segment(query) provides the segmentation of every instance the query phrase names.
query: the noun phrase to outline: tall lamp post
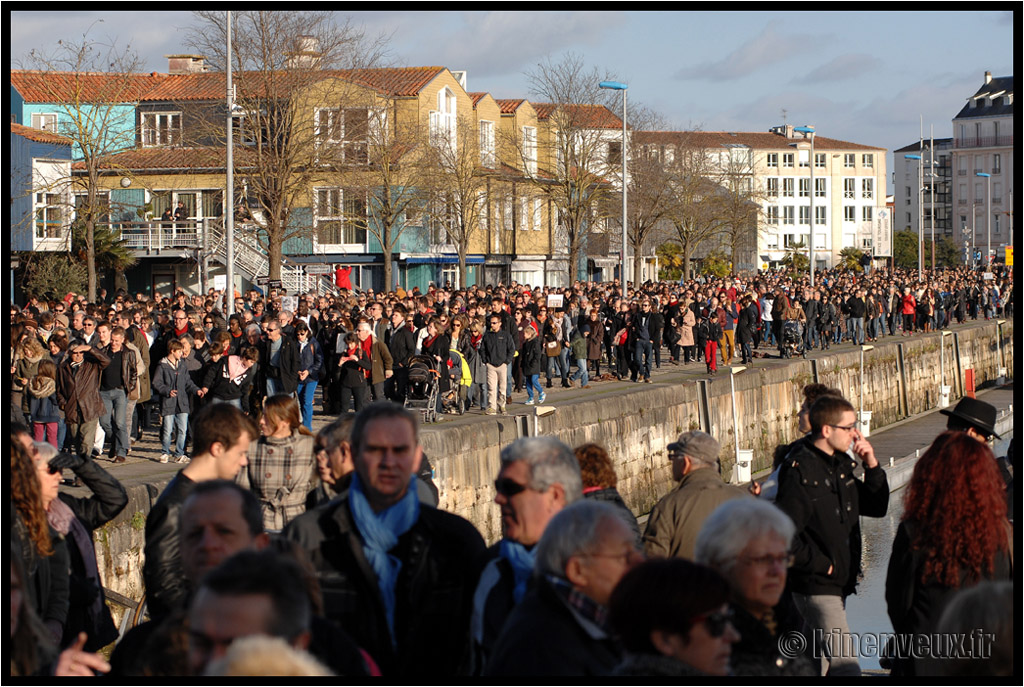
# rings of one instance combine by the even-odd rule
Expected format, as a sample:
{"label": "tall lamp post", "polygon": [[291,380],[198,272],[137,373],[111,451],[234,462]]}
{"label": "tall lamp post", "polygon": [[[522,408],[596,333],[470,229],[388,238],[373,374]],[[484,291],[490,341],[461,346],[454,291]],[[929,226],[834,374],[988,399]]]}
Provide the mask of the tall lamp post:
{"label": "tall lamp post", "polygon": [[975,172],[976,177],[982,177],[987,179],[987,202],[986,223],[987,237],[986,254],[984,262],[985,270],[990,272],[992,256],[991,245],[991,204],[992,200],[991,193],[991,174],[982,172]]}
{"label": "tall lamp post", "polygon": [[815,224],[814,209],[814,168],[815,160],[814,143],[815,131],[813,127],[804,125],[806,126],[794,126],[793,131],[801,132],[806,134],[810,134],[810,178],[809,201],[810,206],[809,213],[810,230],[809,231],[809,259],[810,287],[813,289],[815,285],[815,268],[814,245]]}
{"label": "tall lamp post", "polygon": [[234,311],[234,228],[233,224],[234,206],[233,149],[233,120],[235,107],[232,80],[232,69],[231,36],[232,20],[231,11],[227,11],[227,38],[226,91],[227,107],[226,156],[226,210],[224,218],[225,236],[226,270],[226,280],[224,312],[229,317]]}
{"label": "tall lamp post", "polygon": [[627,260],[627,138],[627,96],[628,84],[614,81],[603,81],[598,84],[601,89],[618,90],[622,92],[622,149],[621,153],[622,169],[622,223],[620,276],[623,296],[627,294],[626,264]]}
{"label": "tall lamp post", "polygon": [[923,270],[923,166],[923,158],[921,155],[905,154],[904,158],[910,160],[917,160],[919,169],[918,182],[919,180],[918,197],[918,233],[919,237],[918,244],[919,251],[918,270],[918,274],[919,280],[922,276]]}

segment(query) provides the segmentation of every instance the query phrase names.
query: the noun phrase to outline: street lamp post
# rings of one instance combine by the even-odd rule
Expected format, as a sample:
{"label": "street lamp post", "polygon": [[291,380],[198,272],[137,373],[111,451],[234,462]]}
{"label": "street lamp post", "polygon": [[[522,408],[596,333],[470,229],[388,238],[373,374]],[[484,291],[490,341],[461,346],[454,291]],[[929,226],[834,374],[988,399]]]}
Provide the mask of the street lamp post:
{"label": "street lamp post", "polygon": [[227,113],[226,150],[226,211],[224,216],[226,271],[226,284],[224,297],[225,301],[224,308],[225,315],[230,316],[234,311],[234,228],[233,224],[234,206],[233,149],[233,136],[234,98],[232,80],[232,69],[231,38],[232,18],[231,11],[227,11],[227,29],[226,34],[227,42],[226,87]]}
{"label": "street lamp post", "polygon": [[860,432],[866,437],[870,434],[869,423],[865,421],[864,404],[864,353],[873,349],[874,347],[870,345],[862,345],[860,348],[860,392],[858,420],[859,428]]}
{"label": "street lamp post", "polygon": [[801,132],[806,134],[810,134],[810,182],[809,203],[810,207],[809,212],[810,215],[809,220],[810,225],[809,234],[809,262],[810,286],[813,290],[815,283],[814,233],[815,229],[814,206],[814,168],[815,158],[814,145],[815,131],[813,127],[805,125],[806,126],[794,126],[793,131]]}
{"label": "street lamp post", "polygon": [[627,257],[627,131],[627,95],[628,85],[620,82],[612,81],[601,81],[599,87],[603,89],[616,90],[622,91],[622,149],[621,153],[622,163],[622,223],[620,276],[623,296],[627,293],[626,267]]}
{"label": "street lamp post", "polygon": [[735,393],[735,385],[734,378],[736,374],[745,370],[746,366],[732,366],[730,369],[730,383],[732,407],[734,438],[735,461],[738,466],[741,459],[739,444],[739,427]]}
{"label": "street lamp post", "polygon": [[984,262],[986,271],[990,271],[992,258],[991,243],[991,204],[992,200],[991,195],[991,174],[982,172],[976,172],[976,177],[982,177],[987,179],[987,198],[986,227],[987,233],[986,254]]}

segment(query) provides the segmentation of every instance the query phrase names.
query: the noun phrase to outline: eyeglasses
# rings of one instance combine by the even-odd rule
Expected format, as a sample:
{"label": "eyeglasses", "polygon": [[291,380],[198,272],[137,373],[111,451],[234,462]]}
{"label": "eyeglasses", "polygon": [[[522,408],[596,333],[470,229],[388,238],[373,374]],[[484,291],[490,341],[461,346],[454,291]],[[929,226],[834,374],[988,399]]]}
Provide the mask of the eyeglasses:
{"label": "eyeglasses", "polygon": [[837,429],[843,430],[848,432],[856,430],[856,423],[848,426],[843,426],[831,424],[827,425]]}
{"label": "eyeglasses", "polygon": [[501,478],[494,481],[494,485],[496,492],[508,498],[510,498],[530,488],[526,485],[521,484],[510,478]]}
{"label": "eyeglasses", "polygon": [[767,554],[756,557],[744,557],[743,561],[753,565],[767,568],[773,565],[781,565],[787,568],[791,567],[795,561],[794,555],[790,552],[777,555]]}
{"label": "eyeglasses", "polygon": [[719,611],[699,616],[694,619],[694,625],[703,622],[708,632],[711,636],[716,638],[722,636],[731,622],[733,617],[732,609],[724,611]]}
{"label": "eyeglasses", "polygon": [[62,472],[62,468],[51,465],[53,464],[48,464],[46,467],[48,474],[53,475],[59,474]]}

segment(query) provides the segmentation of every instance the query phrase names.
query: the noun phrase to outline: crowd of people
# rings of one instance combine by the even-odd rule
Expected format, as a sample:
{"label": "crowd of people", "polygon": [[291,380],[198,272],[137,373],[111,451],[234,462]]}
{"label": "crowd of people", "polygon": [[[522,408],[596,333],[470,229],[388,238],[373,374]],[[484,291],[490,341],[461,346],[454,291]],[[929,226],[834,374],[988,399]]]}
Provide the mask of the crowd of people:
{"label": "crowd of people", "polygon": [[[117,293],[108,305],[34,298],[12,310],[12,674],[197,675],[201,674],[516,675],[857,675],[856,655],[822,637],[849,635],[844,606],[861,573],[858,515],[880,517],[888,511],[889,486],[869,442],[857,431],[854,409],[838,390],[808,386],[798,417],[803,438],[776,451],[775,469],[755,495],[722,482],[717,439],[689,431],[667,447],[676,486],[654,509],[642,529],[616,490],[616,472],[606,450],[593,444],[572,449],[549,437],[522,438],[504,447],[493,490],[504,537],[489,549],[472,523],[444,510],[419,440],[420,415],[403,407],[412,359],[433,360],[447,409],[502,413],[521,388],[528,403],[545,402],[545,389],[617,378],[647,383],[666,351],[668,365],[747,361],[780,344],[781,322],[800,321],[806,347],[942,328],[958,319],[1012,315],[1012,273],[944,272],[923,280],[898,272],[820,273],[813,289],[800,274],[649,284],[622,293],[616,284],[578,284],[565,289],[493,288],[287,296],[275,292],[236,294],[231,316],[222,317],[217,294],[146,298]],[[979,604],[1001,611],[987,621],[1012,666],[1012,618],[1003,618],[1013,550],[1007,503],[1011,463],[997,463],[987,443],[995,434],[992,406],[964,398],[915,470],[890,565],[887,601],[896,632],[913,637],[973,621]],[[91,534],[125,509],[126,491],[95,459],[124,462],[143,431],[160,431],[162,461],[183,464],[146,516],[143,576],[150,619],[119,640],[108,663],[95,652],[117,638],[100,582]],[[891,648],[894,674],[1003,672],[1005,654],[997,652],[987,661],[951,660],[940,650],[911,654]],[[339,417],[313,434],[313,405],[319,387],[325,414]],[[808,636],[804,652],[786,652],[779,640],[791,631]],[[74,498],[60,489],[66,471],[93,496]]]}
{"label": "crowd of people", "polygon": [[[230,402],[208,404],[194,417],[195,454],[164,489],[148,514],[145,529],[145,583],[150,619],[119,638],[105,602],[91,535],[127,506],[125,488],[95,461],[58,451],[21,424],[10,430],[12,493],[12,675],[227,676],[303,675],[416,676],[765,676],[860,675],[844,606],[860,575],[860,516],[882,517],[888,509],[888,482],[870,444],[856,429],[854,408],[837,390],[811,385],[799,416],[805,436],[778,450],[777,490],[749,490],[723,484],[717,439],[700,431],[688,431],[667,447],[676,486],[655,507],[643,531],[617,491],[614,464],[605,449],[592,443],[571,449],[552,436],[522,437],[503,447],[493,489],[503,537],[488,549],[474,524],[439,507],[419,438],[419,415],[389,401],[374,402],[309,436],[314,455],[285,449],[287,468],[270,456],[279,436],[299,429],[297,399],[279,394],[269,398],[262,429]],[[889,565],[885,596],[897,641],[885,650],[894,675],[1011,675],[1014,668],[1012,465],[992,454],[995,408],[968,397],[949,412],[948,424],[915,466]],[[305,475],[293,500],[253,486],[253,476],[283,469]],[[80,476],[93,495],[77,498],[59,490],[65,469]],[[962,637],[981,632],[979,643],[935,642],[934,637]],[[96,652],[116,641],[108,661]]]}

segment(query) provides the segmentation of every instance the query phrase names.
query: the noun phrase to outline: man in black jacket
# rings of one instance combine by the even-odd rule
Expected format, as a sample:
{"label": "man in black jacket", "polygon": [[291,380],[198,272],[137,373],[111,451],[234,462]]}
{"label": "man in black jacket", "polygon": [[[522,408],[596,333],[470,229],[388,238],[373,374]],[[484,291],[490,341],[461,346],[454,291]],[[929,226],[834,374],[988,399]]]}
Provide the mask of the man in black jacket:
{"label": "man in black jacket", "polygon": [[636,547],[635,535],[617,507],[608,503],[584,499],[563,509],[550,520],[537,546],[534,584],[512,612],[496,642],[494,651],[485,668],[485,675],[504,676],[597,676],[609,674],[621,658],[620,650],[605,619],[612,590],[626,572],[643,560],[643,555]]}
{"label": "man in black jacket", "polygon": [[259,438],[259,433],[253,421],[230,403],[217,403],[208,406],[198,413],[195,419],[194,438],[194,454],[187,466],[175,475],[155,503],[146,518],[145,531],[146,537],[143,572],[150,615],[153,619],[160,619],[174,610],[182,608],[188,594],[182,567],[179,543],[179,515],[182,504],[198,483],[215,479],[233,480],[243,466],[247,465],[247,452],[251,441]]}
{"label": "man in black jacket", "polygon": [[298,373],[300,364],[298,343],[292,337],[285,334],[280,323],[275,320],[270,320],[266,327],[266,340],[261,343],[260,358],[262,370],[264,374],[266,396],[270,397],[279,394],[295,395],[298,385]]}
{"label": "man in black jacket", "polygon": [[[822,646],[816,647],[828,659],[830,675],[860,675],[860,668],[851,644],[845,609],[845,598],[854,592],[861,562],[860,516],[883,517],[887,511],[889,490],[885,473],[878,463],[872,447],[858,432],[854,407],[842,397],[824,395],[814,402],[809,413],[811,433],[807,440],[796,443],[781,467],[776,505],[792,519],[797,530],[793,544],[794,564],[790,569],[789,580],[795,603],[809,626],[822,641]],[[863,462],[864,480],[854,477],[855,462],[846,452],[850,449]]]}
{"label": "man in black jacket", "polygon": [[858,289],[846,302],[849,315],[850,332],[852,341],[855,345],[863,345],[865,336],[864,323],[866,312],[866,305],[864,299],[865,293],[863,289]]}
{"label": "man in black jacket", "polygon": [[[454,675],[466,665],[471,604],[479,569],[472,562],[481,559],[485,542],[472,524],[459,517],[421,504],[409,488],[422,460],[417,416],[395,404],[378,401],[357,414],[351,433],[355,473],[348,491],[326,505],[299,516],[286,526],[284,537],[298,543],[308,554],[319,576],[326,618],[336,621],[372,656],[386,676]],[[388,517],[383,522],[377,516],[387,509]]]}
{"label": "man in black jacket", "polygon": [[508,367],[513,361],[516,351],[515,343],[509,331],[502,328],[502,319],[499,313],[492,313],[488,318],[490,329],[484,334],[480,348],[480,353],[487,370],[488,408],[486,412],[490,416],[498,413],[505,414],[505,406],[507,398],[507,373]]}
{"label": "man in black jacket", "polygon": [[393,400],[400,403],[404,401],[408,379],[408,361],[415,352],[416,342],[416,335],[411,322],[407,322],[407,310],[399,304],[394,305],[390,317],[391,321],[385,332],[384,341],[392,355],[394,375],[385,381],[386,395]]}

